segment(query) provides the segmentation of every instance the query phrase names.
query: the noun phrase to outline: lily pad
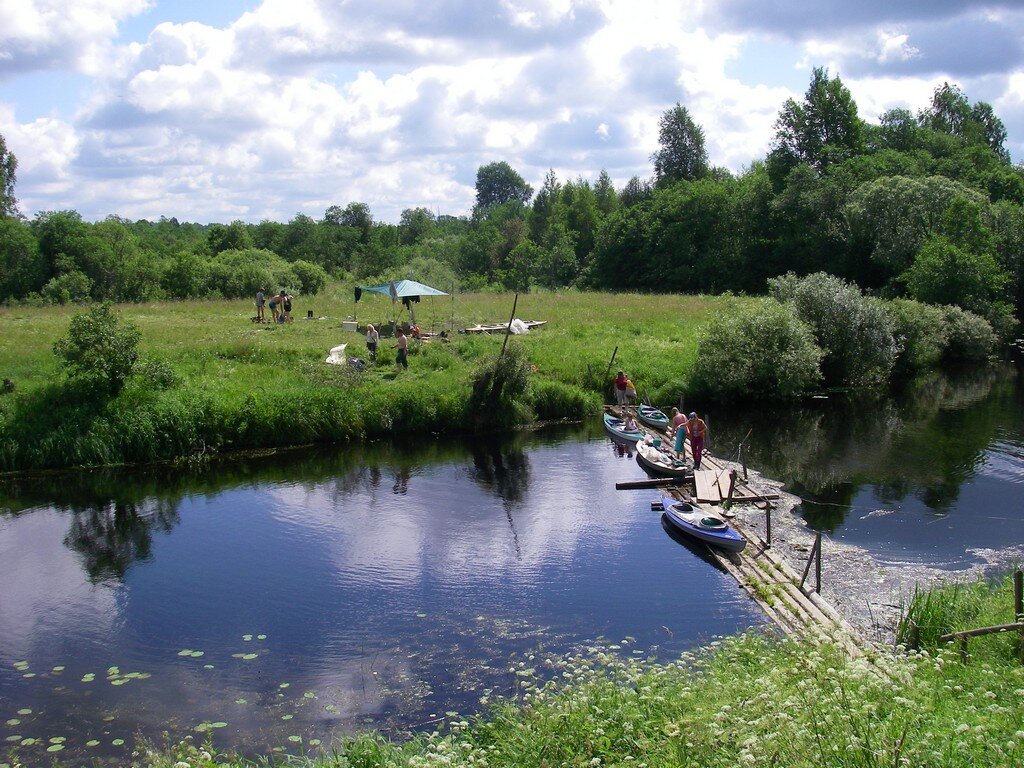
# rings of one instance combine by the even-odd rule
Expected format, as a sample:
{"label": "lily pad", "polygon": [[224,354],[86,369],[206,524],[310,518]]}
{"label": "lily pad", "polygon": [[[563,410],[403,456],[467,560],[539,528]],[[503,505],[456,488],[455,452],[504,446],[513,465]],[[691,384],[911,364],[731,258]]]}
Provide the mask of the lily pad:
{"label": "lily pad", "polygon": [[107,673],[108,676],[115,676],[120,674],[120,670],[118,666],[112,666],[108,668]]}
{"label": "lily pad", "polygon": [[81,682],[86,683],[91,682],[95,680],[95,673],[87,673],[82,676]]}
{"label": "lily pad", "polygon": [[316,697],[315,693],[311,691],[308,691],[303,694],[303,698],[310,699],[315,699]]}
{"label": "lily pad", "polygon": [[243,641],[252,641],[254,635],[250,634],[246,634],[242,636]]}
{"label": "lily pad", "polygon": [[24,739],[20,742],[21,746],[31,746],[38,743],[38,739],[29,737]]}
{"label": "lily pad", "polygon": [[282,720],[287,721],[292,720],[294,716],[290,714],[286,714],[281,717]]}
{"label": "lily pad", "polygon": [[65,748],[63,744],[54,744],[47,747],[46,751],[52,753],[61,751]]}
{"label": "lily pad", "polygon": [[19,734],[15,734],[5,738],[5,741],[10,742],[16,742],[20,741],[23,737]]}
{"label": "lily pad", "polygon": [[36,675],[36,673],[30,672],[23,674],[23,678],[28,679],[34,678]]}
{"label": "lily pad", "polygon": [[311,739],[308,743],[313,746],[318,746],[322,743],[320,739]]}
{"label": "lily pad", "polygon": [[52,672],[56,673],[60,673],[64,671],[66,667],[62,665],[59,665],[52,668]]}
{"label": "lily pad", "polygon": [[97,745],[98,747],[101,742],[100,741],[95,739],[91,739],[86,742],[86,746],[92,748],[96,747]]}
{"label": "lily pad", "polygon": [[260,634],[255,637],[259,640],[263,640],[267,639],[267,635],[265,634]]}
{"label": "lily pad", "polygon": [[114,746],[121,746],[125,743],[123,739],[117,738],[118,739],[113,739],[111,743]]}
{"label": "lily pad", "polygon": [[244,705],[248,703],[248,702],[245,698],[240,698],[235,700],[235,703],[240,705]]}
{"label": "lily pad", "polygon": [[67,742],[67,738],[62,736],[58,736],[56,737],[51,737],[48,741],[52,744],[59,744]]}
{"label": "lily pad", "polygon": [[295,735],[290,735],[288,738],[289,741],[294,743],[298,743],[302,741],[302,740],[301,736]]}
{"label": "lily pad", "polygon": [[27,661],[19,661],[14,663],[13,667],[19,671],[24,671],[28,669],[30,665]]}
{"label": "lily pad", "polygon": [[210,724],[211,728],[214,728],[218,729],[227,727],[228,723],[221,721],[217,721],[219,722],[214,722]]}
{"label": "lily pad", "polygon": [[205,655],[206,654],[202,651],[194,651],[189,655],[193,658],[199,658]]}
{"label": "lily pad", "polygon": [[28,708],[24,708],[18,710],[17,714],[22,715],[28,715],[32,714],[32,709]]}
{"label": "lily pad", "polygon": [[182,657],[191,656],[191,654],[195,652],[194,651],[193,649],[184,649],[180,651],[179,651],[177,655]]}
{"label": "lily pad", "polygon": [[250,660],[254,659],[258,657],[258,654],[254,653],[247,653],[242,655],[242,659],[245,660]]}
{"label": "lily pad", "polygon": [[16,726],[20,724],[22,720],[15,718],[11,718],[4,723],[8,726]]}
{"label": "lily pad", "polygon": [[116,686],[120,686],[126,684],[130,680],[123,678],[117,678],[110,681],[112,685]]}
{"label": "lily pad", "polygon": [[288,688],[290,685],[290,683],[284,682],[286,683],[281,683],[279,686],[279,688],[284,689]]}
{"label": "lily pad", "polygon": [[215,665],[211,664],[207,664],[203,665],[203,669],[211,670],[215,668]]}

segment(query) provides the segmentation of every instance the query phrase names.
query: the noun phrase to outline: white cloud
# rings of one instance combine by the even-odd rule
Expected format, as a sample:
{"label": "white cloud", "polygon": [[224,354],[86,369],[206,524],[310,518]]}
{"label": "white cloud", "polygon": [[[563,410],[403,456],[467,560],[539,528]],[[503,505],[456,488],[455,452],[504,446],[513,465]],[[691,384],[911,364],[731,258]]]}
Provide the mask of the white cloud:
{"label": "white cloud", "polygon": [[72,3],[65,0],[0,0],[0,49],[4,54],[0,59],[0,78],[38,69],[68,68],[92,74],[99,74],[106,61],[110,43],[117,33],[118,23],[126,18],[140,13],[150,6],[150,0],[78,0]]}

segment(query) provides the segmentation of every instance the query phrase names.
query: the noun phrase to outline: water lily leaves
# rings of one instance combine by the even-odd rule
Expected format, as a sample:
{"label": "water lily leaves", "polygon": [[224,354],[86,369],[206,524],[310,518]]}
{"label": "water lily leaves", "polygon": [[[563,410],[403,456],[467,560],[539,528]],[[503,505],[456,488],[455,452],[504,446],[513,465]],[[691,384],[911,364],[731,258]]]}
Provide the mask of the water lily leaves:
{"label": "water lily leaves", "polygon": [[311,691],[308,691],[303,694],[303,698],[310,699],[315,699],[316,697],[315,693]]}
{"label": "water lily leaves", "polygon": [[246,634],[242,636],[243,641],[252,641],[254,635],[250,634]]}
{"label": "water lily leaves", "polygon": [[5,738],[5,741],[10,742],[16,742],[20,741],[23,737],[19,734],[15,734]]}
{"label": "water lily leaves", "polygon": [[24,708],[18,710],[17,714],[22,715],[28,715],[32,714],[32,709],[28,708]]}
{"label": "water lily leaves", "polygon": [[113,739],[111,743],[114,746],[120,746],[124,745],[125,741],[123,739],[117,738],[118,739]]}
{"label": "water lily leaves", "polygon": [[419,618],[424,618],[428,615],[425,613],[418,613],[415,615]]}
{"label": "water lily leaves", "polygon": [[116,676],[120,674],[120,670],[118,666],[112,666],[108,668],[107,673],[108,676]]}
{"label": "water lily leaves", "polygon": [[39,741],[38,739],[29,737],[24,739],[20,742],[21,746],[30,746],[35,745]]}
{"label": "water lily leaves", "polygon": [[302,740],[301,736],[295,735],[291,735],[287,737],[289,741],[294,743],[298,743],[302,741]]}
{"label": "water lily leaves", "polygon": [[190,656],[195,652],[193,649],[184,649],[179,651],[177,655],[181,657],[185,657]]}
{"label": "water lily leaves", "polygon": [[126,684],[130,680],[123,678],[116,678],[111,680],[110,681],[111,685],[120,686]]}
{"label": "water lily leaves", "polygon": [[101,743],[99,740],[93,739],[91,739],[86,742],[86,746],[90,748],[93,748],[97,746]]}
{"label": "water lily leaves", "polygon": [[63,744],[54,744],[47,747],[46,751],[52,753],[61,751],[65,748]]}
{"label": "water lily leaves", "polygon": [[95,673],[87,673],[82,676],[81,682],[88,683],[94,681],[96,676]]}
{"label": "water lily leaves", "polygon": [[30,672],[26,672],[28,673],[23,674],[23,678],[28,679],[30,679],[36,677],[36,673]]}
{"label": "water lily leaves", "polygon": [[25,671],[29,669],[29,663],[26,661],[19,661],[14,663],[14,668],[19,671]]}
{"label": "water lily leaves", "polygon": [[48,740],[52,744],[61,744],[66,742],[68,738],[61,736],[52,737]]}
{"label": "water lily leaves", "polygon": [[15,718],[11,718],[4,723],[8,726],[16,726],[20,724],[22,720]]}
{"label": "water lily leaves", "polygon": [[215,665],[211,664],[207,664],[203,665],[203,669],[211,670],[215,668]]}
{"label": "water lily leaves", "polygon": [[284,682],[286,683],[281,683],[279,686],[279,688],[284,689],[288,688],[290,685],[290,683]]}
{"label": "water lily leaves", "polygon": [[242,654],[241,658],[244,660],[250,660],[254,659],[258,657],[258,654],[254,653],[244,653],[246,654]]}
{"label": "water lily leaves", "polygon": [[192,651],[189,655],[193,658],[198,658],[204,656],[204,652],[202,651]]}
{"label": "water lily leaves", "polygon": [[53,667],[52,670],[53,673],[58,674],[64,671],[66,667],[62,665],[58,665]]}
{"label": "water lily leaves", "polygon": [[218,721],[210,724],[210,728],[218,729],[227,727],[228,723],[222,721]]}
{"label": "water lily leaves", "polygon": [[282,716],[281,717],[282,720],[287,721],[292,720],[294,716],[291,714],[287,714]]}
{"label": "water lily leaves", "polygon": [[267,639],[267,635],[265,634],[259,634],[256,636],[258,640],[265,640]]}
{"label": "water lily leaves", "polygon": [[309,744],[313,746],[318,746],[323,742],[319,739],[314,738],[309,741]]}
{"label": "water lily leaves", "polygon": [[248,701],[244,698],[240,698],[235,700],[235,703],[239,705],[244,705],[248,703]]}

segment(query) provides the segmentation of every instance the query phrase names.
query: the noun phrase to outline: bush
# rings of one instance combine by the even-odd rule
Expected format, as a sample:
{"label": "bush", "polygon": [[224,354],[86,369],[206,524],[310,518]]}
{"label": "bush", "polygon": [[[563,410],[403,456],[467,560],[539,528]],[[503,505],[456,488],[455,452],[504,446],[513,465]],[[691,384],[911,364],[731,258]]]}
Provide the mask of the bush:
{"label": "bush", "polygon": [[319,293],[325,286],[329,275],[320,265],[304,260],[297,260],[290,265],[298,281],[300,293],[304,295],[313,295]]}
{"label": "bush", "polygon": [[813,387],[822,378],[818,367],[824,353],[816,344],[810,329],[796,317],[791,306],[768,299],[736,310],[706,328],[698,343],[697,357],[693,376],[696,387],[709,395],[726,400],[746,397],[761,399],[781,399],[793,397]]}
{"label": "bush", "polygon": [[990,324],[985,319],[957,307],[950,306],[944,308],[946,331],[946,345],[943,351],[943,361],[953,363],[976,362],[989,359],[995,352],[998,340]]}
{"label": "bush", "polygon": [[530,394],[530,403],[537,417],[542,420],[565,419],[582,419],[590,414],[599,412],[601,403],[597,395],[574,386],[550,379],[536,379],[531,383]]}
{"label": "bush", "polygon": [[88,380],[98,388],[114,396],[122,389],[136,362],[138,355],[137,349],[140,333],[134,325],[126,322],[122,324],[113,312],[109,302],[92,307],[87,313],[75,316],[72,320],[67,334],[54,344],[54,352],[67,366],[69,374],[74,377]]}
{"label": "bush", "polygon": [[817,343],[824,353],[821,368],[825,385],[860,387],[880,384],[888,379],[896,358],[896,346],[893,337],[891,320],[879,304],[864,297],[858,287],[825,273],[817,273],[800,279],[790,275],[768,281],[770,292],[781,301],[792,301],[798,317],[811,328]]}
{"label": "bush", "polygon": [[942,308],[906,299],[899,299],[882,303],[892,323],[897,352],[893,373],[897,377],[907,377],[926,369],[938,367],[947,343],[946,316]]}
{"label": "bush", "polygon": [[474,373],[472,379],[472,391],[467,409],[468,416],[476,427],[494,429],[511,426],[517,422],[523,414],[520,406],[529,385],[530,367],[525,351],[518,342],[509,342],[504,354],[493,360],[482,364]]}
{"label": "bush", "polygon": [[48,281],[41,290],[42,296],[48,301],[55,304],[84,303],[89,301],[93,283],[82,271],[74,270],[59,275]]}

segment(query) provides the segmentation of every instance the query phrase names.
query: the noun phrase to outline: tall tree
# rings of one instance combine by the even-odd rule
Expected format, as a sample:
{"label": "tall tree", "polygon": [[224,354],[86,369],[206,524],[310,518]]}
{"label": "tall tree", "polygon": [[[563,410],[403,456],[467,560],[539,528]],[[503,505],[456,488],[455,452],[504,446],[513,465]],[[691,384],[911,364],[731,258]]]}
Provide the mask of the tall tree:
{"label": "tall tree", "polygon": [[533,190],[515,170],[505,161],[501,161],[482,166],[478,169],[476,180],[476,207],[481,211],[503,204],[515,201],[526,203],[532,195]]}
{"label": "tall tree", "polygon": [[545,246],[548,242],[548,235],[551,224],[552,215],[561,193],[561,186],[553,169],[549,169],[545,176],[544,183],[533,200],[531,221],[531,237],[535,243]]}
{"label": "tall tree", "polygon": [[658,186],[669,186],[681,180],[693,180],[704,177],[708,171],[708,160],[703,129],[693,121],[687,109],[677,103],[674,108],[667,110],[662,116],[659,122],[659,142],[662,148],[651,156],[654,166],[656,182]]}
{"label": "tall tree", "polygon": [[610,177],[607,171],[602,168],[594,190],[598,208],[603,216],[607,216],[616,210],[619,205],[619,199]]}
{"label": "tall tree", "polygon": [[786,101],[775,124],[776,134],[769,163],[786,172],[799,162],[806,163],[820,172],[831,164],[860,153],[864,146],[864,125],[857,113],[857,106],[850,93],[838,77],[830,78],[826,70],[820,67],[813,70],[812,78],[802,104],[790,99]]}
{"label": "tall tree", "polygon": [[0,133],[0,217],[13,217],[18,215],[16,200],[14,196],[14,189],[16,178],[17,159],[14,154],[8,151],[6,145],[4,137]]}

